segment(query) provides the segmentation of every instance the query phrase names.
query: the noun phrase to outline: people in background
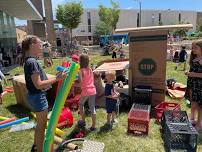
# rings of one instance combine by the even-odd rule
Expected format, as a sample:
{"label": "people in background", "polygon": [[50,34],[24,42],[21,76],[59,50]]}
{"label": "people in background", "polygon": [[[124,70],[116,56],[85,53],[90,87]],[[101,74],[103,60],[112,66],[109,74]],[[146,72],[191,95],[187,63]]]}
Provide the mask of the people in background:
{"label": "people in background", "polygon": [[185,51],[186,48],[183,44],[181,47],[181,50],[179,54],[179,62],[175,68],[176,71],[179,65],[180,66],[182,63],[183,65],[183,71],[187,70],[186,69],[186,61],[188,57],[186,50]]}
{"label": "people in background", "polygon": [[44,67],[49,67],[53,65],[53,63],[51,55],[51,46],[48,42],[44,42],[43,45],[43,53],[44,63]]}

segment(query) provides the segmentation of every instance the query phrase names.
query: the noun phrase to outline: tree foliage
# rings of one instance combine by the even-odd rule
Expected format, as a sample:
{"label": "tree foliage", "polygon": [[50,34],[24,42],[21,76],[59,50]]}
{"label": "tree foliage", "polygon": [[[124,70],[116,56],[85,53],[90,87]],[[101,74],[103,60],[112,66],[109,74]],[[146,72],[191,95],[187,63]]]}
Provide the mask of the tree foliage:
{"label": "tree foliage", "polygon": [[72,1],[70,2],[69,2],[63,5],[58,5],[56,9],[56,17],[59,23],[60,23],[66,28],[70,29],[71,41],[71,45],[72,43],[72,29],[77,28],[81,20],[81,16],[83,13],[83,6],[81,2],[79,1]]}
{"label": "tree foliage", "polygon": [[[173,31],[173,34],[177,36],[184,37],[188,36],[187,35],[188,29],[186,29],[180,28],[182,29],[177,29]],[[185,24],[186,23],[184,22],[182,21],[178,23],[181,24]],[[187,25],[188,23],[189,25],[189,22],[186,22]]]}
{"label": "tree foliage", "polygon": [[119,19],[120,10],[119,5],[118,3],[113,1],[114,0],[110,0],[112,7],[110,8],[108,8],[102,5],[99,6],[99,14],[98,12],[101,21],[105,23],[110,29],[112,31],[116,29],[116,25]]}
{"label": "tree foliage", "polygon": [[202,32],[202,20],[201,18],[197,26],[197,31]]}
{"label": "tree foliage", "polygon": [[95,27],[94,36],[98,37],[102,35],[106,35],[110,34],[110,30],[107,24],[101,21],[97,23]]}

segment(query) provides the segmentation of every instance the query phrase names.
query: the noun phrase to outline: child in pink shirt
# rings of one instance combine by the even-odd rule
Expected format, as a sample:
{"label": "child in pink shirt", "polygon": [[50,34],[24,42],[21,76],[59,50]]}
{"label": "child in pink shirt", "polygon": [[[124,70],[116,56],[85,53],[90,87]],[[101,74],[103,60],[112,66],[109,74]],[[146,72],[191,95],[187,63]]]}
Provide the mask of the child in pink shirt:
{"label": "child in pink shirt", "polygon": [[92,125],[90,129],[91,131],[95,131],[96,129],[96,114],[95,105],[96,89],[94,85],[94,78],[93,73],[90,67],[89,66],[89,56],[86,54],[81,54],[80,57],[80,79],[82,92],[81,93],[80,105],[79,105],[81,117],[84,124],[85,126],[85,120],[84,105],[87,100],[90,108],[92,119]]}

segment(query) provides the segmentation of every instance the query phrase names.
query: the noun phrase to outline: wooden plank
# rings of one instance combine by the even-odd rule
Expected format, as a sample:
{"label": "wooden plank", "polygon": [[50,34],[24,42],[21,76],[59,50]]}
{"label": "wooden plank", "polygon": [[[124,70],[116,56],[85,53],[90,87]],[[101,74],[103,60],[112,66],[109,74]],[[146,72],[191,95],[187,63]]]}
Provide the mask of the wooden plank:
{"label": "wooden plank", "polygon": [[142,27],[130,28],[116,29],[115,32],[117,34],[121,34],[130,32],[134,31],[138,31],[153,30],[168,30],[170,31],[171,30],[184,28],[182,29],[192,29],[193,27],[193,25],[191,24],[178,24],[176,25],[168,25],[158,26],[154,26]]}

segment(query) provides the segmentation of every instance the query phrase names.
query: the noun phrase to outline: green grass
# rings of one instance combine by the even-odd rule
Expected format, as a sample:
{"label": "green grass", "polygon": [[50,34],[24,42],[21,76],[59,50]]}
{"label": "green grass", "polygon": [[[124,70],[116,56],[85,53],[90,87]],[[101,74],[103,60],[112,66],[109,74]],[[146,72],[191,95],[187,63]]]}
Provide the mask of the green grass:
{"label": "green grass", "polygon": [[[97,123],[98,131],[93,133],[88,134],[87,138],[93,140],[99,141],[105,143],[105,151],[108,152],[164,152],[164,143],[161,137],[160,130],[159,132],[160,126],[156,124],[154,118],[151,119],[150,124],[149,136],[140,136],[138,137],[127,134],[127,113],[121,113],[118,118],[120,123],[111,131],[106,131],[103,127],[106,121],[106,113],[104,109],[97,109]],[[10,133],[8,128],[6,129],[0,130],[0,151],[5,152],[25,152],[29,151],[33,143],[34,134],[34,130],[30,130],[18,132]],[[0,116],[11,117],[15,116],[15,117],[19,118],[27,116],[30,116],[31,120],[34,120],[30,114],[30,112],[19,105],[16,105],[16,102],[14,94],[5,94],[3,101],[3,105],[0,105]],[[178,81],[186,84],[186,78],[183,71],[177,70],[176,72],[174,69],[175,64],[167,61],[167,78],[173,77]],[[54,64],[53,68],[46,68],[45,71],[51,74],[56,74],[55,67],[62,64],[62,60],[56,59],[58,60],[54,60]],[[91,56],[91,63],[96,63],[102,60],[111,57]],[[11,71],[11,75],[15,75],[17,73],[23,73],[22,67],[18,67]],[[175,101],[181,104],[183,110],[191,111],[186,106],[183,99],[180,101]],[[202,145],[201,147],[202,137],[199,138],[198,152],[202,151]],[[74,129],[74,125],[72,128],[66,129],[64,130],[67,135]],[[74,113],[74,118],[75,122],[78,120],[79,116],[76,111]],[[90,127],[90,117],[87,117],[87,126]],[[166,96],[166,100],[172,101],[172,99]]]}

